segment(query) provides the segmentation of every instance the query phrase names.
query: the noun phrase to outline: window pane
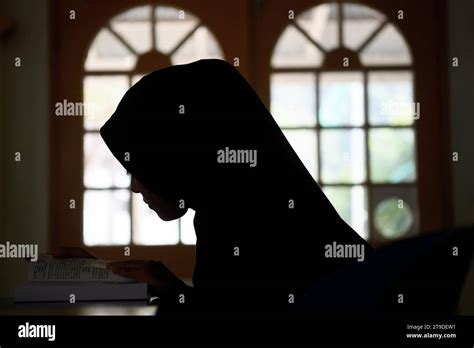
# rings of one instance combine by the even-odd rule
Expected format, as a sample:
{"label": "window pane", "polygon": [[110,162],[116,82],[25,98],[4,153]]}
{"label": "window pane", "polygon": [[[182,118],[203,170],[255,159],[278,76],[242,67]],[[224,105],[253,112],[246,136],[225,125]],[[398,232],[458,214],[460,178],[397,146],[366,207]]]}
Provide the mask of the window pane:
{"label": "window pane", "polygon": [[365,65],[394,65],[411,64],[411,55],[404,39],[394,25],[388,24],[362,51],[360,56],[361,62]]}
{"label": "window pane", "polygon": [[413,225],[414,218],[412,210],[408,204],[404,202],[402,203],[398,197],[393,197],[384,200],[378,204],[374,212],[374,225],[375,227],[381,235],[388,239],[393,239],[401,237],[407,233]]}
{"label": "window pane", "polygon": [[223,53],[217,41],[212,33],[205,27],[200,26],[172,56],[171,59],[173,64],[183,64],[190,63],[196,60],[201,59],[214,58],[223,59]]}
{"label": "window pane", "polygon": [[339,72],[335,73],[322,73],[320,76],[320,98],[319,121],[322,126],[361,126],[364,122],[364,105],[363,82],[363,74],[358,72]]}
{"label": "window pane", "polygon": [[370,173],[372,182],[387,182],[391,183],[408,182],[413,182],[416,178],[416,174],[414,154],[415,153],[414,132],[412,129],[391,129],[386,128],[382,129],[371,129],[369,132]]}
{"label": "window pane", "polygon": [[391,185],[389,186],[374,186],[371,191],[371,195],[373,234],[372,236],[374,241],[384,241],[407,237],[415,235],[418,231],[419,227],[419,216],[417,198],[417,190],[415,186],[405,186]]}
{"label": "window pane", "polygon": [[324,130],[320,131],[321,141],[322,167],[322,183],[360,183],[364,181],[366,177],[365,150],[364,143],[364,131],[360,129],[354,129],[350,130]]}
{"label": "window pane", "polygon": [[84,194],[84,229],[84,244],[88,246],[99,245],[125,245],[130,243],[130,221],[129,204],[130,194],[129,190],[102,190],[98,191],[90,190],[86,190]]}
{"label": "window pane", "polygon": [[411,72],[373,72],[368,74],[369,121],[371,125],[390,125],[394,126],[407,125],[411,125],[414,119],[419,113],[413,100],[413,76]]}
{"label": "window pane", "polygon": [[193,221],[196,212],[191,209],[188,209],[187,213],[180,219],[180,223],[181,241],[184,244],[189,244],[193,245],[196,244],[196,236]]}
{"label": "window pane", "polygon": [[136,63],[137,57],[107,29],[103,27],[95,38],[90,48],[89,48],[85,66],[86,70],[114,70],[125,71],[133,69]]}
{"label": "window pane", "polygon": [[84,126],[86,130],[97,130],[105,123],[115,110],[118,104],[129,87],[128,77],[122,75],[118,76],[86,76],[84,80],[83,89],[85,108]]}
{"label": "window pane", "polygon": [[343,4],[343,15],[344,19],[343,24],[343,38],[344,46],[350,49],[357,50],[381,24],[385,20],[385,16],[379,12],[372,9],[366,6],[354,4]]}
{"label": "window pane", "polygon": [[86,133],[84,136],[84,186],[87,188],[101,188],[120,187],[127,188],[130,183],[130,178],[126,173],[126,171],[112,154],[105,144],[100,135],[96,133]]}
{"label": "window pane", "polygon": [[310,130],[284,130],[283,132],[285,136],[296,153],[314,179],[317,180],[317,146],[316,131]]}
{"label": "window pane", "polygon": [[155,28],[156,38],[156,46],[160,52],[167,54],[198,24],[198,19],[189,12],[170,7],[160,6],[156,8],[156,24]]}
{"label": "window pane", "polygon": [[151,6],[143,6],[134,8],[119,15],[113,18],[110,23],[112,29],[118,34],[138,53],[143,53],[152,49],[151,29]]}
{"label": "window pane", "polygon": [[316,126],[316,86],[315,75],[310,73],[294,73],[286,74],[282,73],[280,74],[272,74],[271,79],[271,112],[277,122],[281,127],[304,126]]}
{"label": "window pane", "polygon": [[338,10],[336,4],[324,4],[308,10],[304,12],[296,18],[297,24],[302,27],[308,35],[322,47],[327,50],[331,50],[339,45],[338,38]]}
{"label": "window pane", "polygon": [[281,35],[274,49],[272,56],[271,65],[274,67],[316,67],[322,65],[323,54],[299,31],[294,26],[289,25]]}
{"label": "window pane", "polygon": [[152,210],[143,202],[141,194],[133,194],[132,200],[133,218],[133,243],[141,245],[171,245],[178,244],[179,240],[179,225],[178,220],[166,221],[161,220],[155,211]]}
{"label": "window pane", "polygon": [[361,186],[344,187],[340,186],[324,186],[323,191],[333,205],[341,217],[347,223],[363,238],[366,240],[368,239],[368,228],[367,219],[368,215],[367,210],[367,191],[365,187]]}

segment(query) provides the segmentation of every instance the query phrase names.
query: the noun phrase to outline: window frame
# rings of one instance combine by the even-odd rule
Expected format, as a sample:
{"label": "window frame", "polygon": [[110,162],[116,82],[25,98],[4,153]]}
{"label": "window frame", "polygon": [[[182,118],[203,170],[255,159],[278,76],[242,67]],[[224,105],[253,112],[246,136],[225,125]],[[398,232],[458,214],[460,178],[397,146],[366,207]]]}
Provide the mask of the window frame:
{"label": "window frame", "polygon": [[[282,131],[293,130],[302,130],[311,131],[316,137],[316,155],[315,159],[317,172],[312,174],[322,189],[327,187],[340,188],[353,188],[359,186],[364,188],[364,199],[367,213],[366,234],[368,241],[372,244],[376,244],[395,241],[384,237],[376,230],[374,222],[374,210],[378,203],[373,201],[374,192],[380,189],[397,190],[397,188],[406,189],[412,189],[416,192],[412,203],[415,213],[413,223],[407,234],[402,235],[401,239],[419,232],[419,210],[418,187],[419,183],[418,170],[418,154],[417,149],[418,129],[416,125],[417,120],[405,125],[371,124],[369,120],[369,79],[371,73],[391,73],[400,71],[411,75],[412,96],[413,102],[417,102],[417,92],[415,88],[415,58],[409,45],[396,23],[386,16],[354,50],[344,47],[344,30],[345,12],[343,8],[343,4],[355,4],[369,7],[364,3],[342,0],[327,0],[295,14],[294,19],[288,22],[282,33],[291,26],[301,35],[307,39],[307,44],[320,51],[323,56],[321,64],[317,66],[274,66],[270,63],[269,87],[271,88],[271,79],[276,74],[280,76],[286,74],[305,74],[312,77],[315,82],[315,126],[281,126]],[[415,168],[415,177],[413,181],[395,183],[389,182],[375,182],[371,176],[370,131],[377,129],[407,129],[413,131],[414,139],[413,143]],[[338,130],[357,130],[358,128],[363,131],[365,179],[360,182],[324,182],[322,177],[323,153],[321,142],[322,135],[325,131]],[[363,123],[359,125],[321,125],[321,76],[327,73],[357,73],[361,75],[361,81],[363,92]],[[402,38],[410,55],[410,62],[406,64],[388,64],[378,65],[374,64],[364,65],[361,61],[361,54],[363,50],[377,39],[377,35],[390,25],[393,25],[395,29]],[[314,40],[298,22],[298,17],[304,12],[325,4],[331,4],[336,5],[337,19],[337,40],[335,48],[325,49],[321,43]],[[348,57],[352,63],[345,67],[341,64],[344,57]],[[276,55],[275,51],[281,35],[276,41],[270,60]]]}
{"label": "window frame", "polygon": [[[415,2],[408,0],[399,0],[397,4],[375,0],[353,1],[346,2],[368,6],[384,14],[389,22],[394,22],[406,41],[412,55],[412,63],[411,70],[413,74],[415,101],[421,103],[421,118],[415,122],[416,140],[416,159],[418,190],[419,234],[429,233],[435,230],[452,227],[453,219],[450,141],[448,110],[449,100],[447,78],[446,11],[446,0],[422,0]],[[270,103],[270,77],[273,70],[271,63],[273,48],[280,36],[288,25],[288,10],[294,11],[295,18],[306,10],[331,1],[298,0],[291,3],[291,5],[275,2],[271,11],[260,10],[259,19],[255,24],[255,44],[259,51],[253,53],[255,65],[255,81],[259,95],[268,107]],[[397,16],[400,9],[404,10],[404,20],[398,20]],[[374,241],[373,245],[380,246],[391,242]]]}
{"label": "window frame", "polygon": [[[166,4],[162,4],[158,2],[139,5],[118,14],[119,16],[131,10],[147,8],[149,18],[143,21],[149,25],[149,29],[151,50],[141,53],[135,48],[132,42],[127,41],[127,38],[118,30],[114,26],[113,21],[117,16],[110,18],[107,22],[100,30],[105,30],[128,50],[129,54],[137,59],[135,65],[132,69],[111,69],[87,68],[87,58],[84,64],[84,85],[87,78],[121,78],[127,81],[127,90],[133,86],[137,77],[138,78],[164,66],[170,65],[173,54],[181,49],[196,32],[201,28],[208,29],[204,23],[198,18],[194,18],[195,22],[185,34],[185,35],[178,39],[172,49],[168,52],[164,53],[159,50],[157,38],[156,25],[160,21],[157,17],[157,8],[171,7]],[[136,200],[130,189],[130,183],[126,186],[119,186],[113,185],[106,187],[98,187],[88,186],[84,181],[83,188],[83,200],[86,192],[104,192],[111,193],[116,191],[125,190],[130,191],[127,210],[130,218],[130,225],[129,232],[130,242],[125,244],[112,244],[108,246],[143,246],[147,244],[140,244],[135,242],[135,213],[136,209],[140,209],[136,204]],[[94,128],[88,128],[84,123],[83,132],[84,143],[86,135],[99,135],[99,129]],[[177,221],[178,242],[175,244],[162,244],[170,246],[180,244],[184,244],[181,239],[182,231],[182,220]],[[94,42],[92,42],[87,53],[93,50]],[[99,31],[93,40],[97,39],[100,34]],[[177,11],[183,8],[174,7]],[[195,15],[189,12],[189,15]],[[82,157],[85,158],[85,152]]]}

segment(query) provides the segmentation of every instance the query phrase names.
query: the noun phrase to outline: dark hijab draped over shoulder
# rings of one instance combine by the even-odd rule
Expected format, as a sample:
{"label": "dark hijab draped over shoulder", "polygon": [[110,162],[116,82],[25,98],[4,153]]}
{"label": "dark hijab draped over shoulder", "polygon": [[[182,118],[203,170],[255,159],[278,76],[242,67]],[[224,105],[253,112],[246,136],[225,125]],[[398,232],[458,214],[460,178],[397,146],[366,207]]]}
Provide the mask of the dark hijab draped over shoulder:
{"label": "dark hijab draped over shoulder", "polygon": [[251,87],[233,65],[221,60],[201,60],[190,64],[173,66],[156,71],[144,77],[128,90],[112,116],[101,129],[100,133],[113,154],[134,177],[154,193],[172,202],[180,202],[195,210],[194,224],[197,238],[196,249],[196,264],[193,276],[194,290],[222,291],[236,289],[232,296],[248,291],[266,290],[267,294],[274,293],[284,303],[288,304],[288,295],[280,296],[281,291],[304,289],[319,278],[351,259],[325,258],[325,245],[334,243],[363,245],[367,254],[371,247],[342,220],[291,147],[274,119]]}

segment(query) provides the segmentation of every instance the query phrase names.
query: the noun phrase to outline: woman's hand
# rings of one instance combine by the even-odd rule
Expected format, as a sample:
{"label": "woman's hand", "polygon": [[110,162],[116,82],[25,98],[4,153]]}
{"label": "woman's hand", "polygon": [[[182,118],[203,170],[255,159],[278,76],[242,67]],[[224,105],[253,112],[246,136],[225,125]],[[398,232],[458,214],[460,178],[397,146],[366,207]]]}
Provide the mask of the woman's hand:
{"label": "woman's hand", "polygon": [[[127,277],[135,279],[138,281],[148,283],[155,289],[166,288],[175,289],[182,288],[187,286],[182,280],[177,277],[160,261],[146,260],[132,260],[126,261],[110,262],[106,264],[108,269],[117,274]],[[84,258],[97,259],[94,255],[90,254],[87,250],[77,247],[62,247],[55,249],[52,253],[52,255],[57,258]]]}
{"label": "woman's hand", "polygon": [[133,278],[140,282],[145,282],[149,284],[154,288],[160,289],[161,288],[174,288],[172,289],[187,287],[187,285],[180,279],[173,274],[161,261],[145,260],[132,260],[128,261],[110,262],[106,264],[108,269],[117,274],[126,277]]}

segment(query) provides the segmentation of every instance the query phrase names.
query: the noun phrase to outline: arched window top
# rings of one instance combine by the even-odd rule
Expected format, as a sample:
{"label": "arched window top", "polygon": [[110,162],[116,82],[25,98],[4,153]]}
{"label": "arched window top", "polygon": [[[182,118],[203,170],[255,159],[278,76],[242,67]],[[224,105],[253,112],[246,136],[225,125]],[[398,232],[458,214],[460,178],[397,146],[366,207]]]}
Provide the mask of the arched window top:
{"label": "arched window top", "polygon": [[328,2],[309,9],[296,16],[294,20],[286,27],[275,45],[271,63],[274,68],[310,67],[319,68],[327,68],[342,67],[342,58],[349,58],[350,66],[354,68],[377,66],[408,66],[412,64],[412,57],[406,41],[396,26],[383,14],[367,6],[349,2]]}
{"label": "arched window top", "polygon": [[182,64],[205,58],[223,58],[223,52],[217,40],[210,30],[192,13],[174,7],[155,5],[145,5],[128,10],[113,17],[97,34],[93,40],[88,52],[84,67],[86,71],[114,71],[133,72],[137,74],[144,74],[161,67],[177,64]]}

